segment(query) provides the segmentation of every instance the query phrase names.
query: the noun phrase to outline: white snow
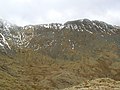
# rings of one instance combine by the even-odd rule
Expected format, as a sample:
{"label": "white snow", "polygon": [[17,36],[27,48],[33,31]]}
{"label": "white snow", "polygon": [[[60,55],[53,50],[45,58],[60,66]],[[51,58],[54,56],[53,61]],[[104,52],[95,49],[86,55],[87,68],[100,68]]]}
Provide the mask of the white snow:
{"label": "white snow", "polygon": [[94,22],[93,25],[97,27],[98,28],[100,27],[98,26],[97,26]]}
{"label": "white snow", "polygon": [[0,46],[4,47],[4,45],[0,43]]}
{"label": "white snow", "polygon": [[105,27],[108,28],[107,24],[105,24]]}
{"label": "white snow", "polygon": [[100,35],[103,37],[104,37],[104,35]]}
{"label": "white snow", "polygon": [[75,24],[74,29],[78,29],[78,26],[76,25]]}
{"label": "white snow", "polygon": [[111,29],[111,32],[115,34],[115,30],[113,29]]}
{"label": "white snow", "polygon": [[99,26],[100,29],[103,29],[101,28],[103,27]]}
{"label": "white snow", "polygon": [[105,32],[105,29],[102,30]]}
{"label": "white snow", "polygon": [[83,29],[80,30],[83,32]]}
{"label": "white snow", "polygon": [[89,28],[93,28],[90,26],[89,24]]}
{"label": "white snow", "polygon": [[33,50],[36,51],[40,49],[40,48],[38,45],[36,49]]}
{"label": "white snow", "polygon": [[50,45],[51,47],[52,43],[54,43],[54,40],[52,40],[49,45]]}
{"label": "white snow", "polygon": [[60,30],[64,28],[64,25],[61,25],[59,28]]}
{"label": "white snow", "polygon": [[81,25],[84,27],[84,24]]}
{"label": "white snow", "polygon": [[96,25],[94,22],[93,25]]}
{"label": "white snow", "polygon": [[88,30],[85,30],[91,34],[92,34],[94,33]]}
{"label": "white snow", "polygon": [[49,24],[45,24],[43,25],[45,28],[49,28]]}
{"label": "white snow", "polygon": [[72,44],[72,49],[74,49],[74,44]]}
{"label": "white snow", "polygon": [[1,43],[2,42],[7,45],[9,49],[11,49],[9,45],[5,39],[5,38],[0,32],[0,36],[3,38],[0,39],[2,39]]}
{"label": "white snow", "polygon": [[28,42],[27,45],[24,46],[26,47],[31,43]]}

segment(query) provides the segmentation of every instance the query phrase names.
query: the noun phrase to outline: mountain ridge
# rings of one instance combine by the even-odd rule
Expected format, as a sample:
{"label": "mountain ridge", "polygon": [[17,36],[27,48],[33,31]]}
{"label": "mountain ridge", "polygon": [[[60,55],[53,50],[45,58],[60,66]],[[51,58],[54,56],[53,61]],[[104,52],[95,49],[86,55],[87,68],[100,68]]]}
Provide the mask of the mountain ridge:
{"label": "mountain ridge", "polygon": [[[86,52],[87,50],[85,51],[84,48],[88,48],[89,50],[89,46],[90,45],[90,47],[94,45],[94,46],[98,47],[96,45],[96,43],[102,42],[100,43],[112,43],[115,45],[120,46],[119,38],[120,36],[120,30],[118,26],[113,26],[104,22],[95,20],[84,19],[80,19],[82,20],[69,21],[63,24],[57,23],[46,24],[32,25],[27,25],[23,27],[15,26],[17,25],[10,24],[6,22],[1,22],[0,30],[1,35],[6,39],[8,44],[7,47],[19,48],[28,48],[32,49],[36,51],[36,50],[44,54],[52,57],[55,58],[60,56],[61,57],[66,57],[66,55],[62,55],[62,53],[66,53],[65,54],[69,52],[73,53],[74,52],[78,52],[74,55],[79,54],[78,50],[82,50]],[[59,49],[57,52],[56,49]],[[87,43],[89,44],[89,45],[88,46]],[[56,52],[56,56],[55,54]]]}

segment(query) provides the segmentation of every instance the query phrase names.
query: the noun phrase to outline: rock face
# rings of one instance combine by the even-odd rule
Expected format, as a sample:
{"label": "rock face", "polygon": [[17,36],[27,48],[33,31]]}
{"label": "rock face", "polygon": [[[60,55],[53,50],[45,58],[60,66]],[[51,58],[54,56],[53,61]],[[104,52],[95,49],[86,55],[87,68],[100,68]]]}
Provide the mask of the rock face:
{"label": "rock face", "polygon": [[80,85],[69,88],[63,89],[61,90],[120,90],[120,81],[116,81],[112,79],[108,78],[98,78],[100,79],[90,80],[92,81],[87,81]]}

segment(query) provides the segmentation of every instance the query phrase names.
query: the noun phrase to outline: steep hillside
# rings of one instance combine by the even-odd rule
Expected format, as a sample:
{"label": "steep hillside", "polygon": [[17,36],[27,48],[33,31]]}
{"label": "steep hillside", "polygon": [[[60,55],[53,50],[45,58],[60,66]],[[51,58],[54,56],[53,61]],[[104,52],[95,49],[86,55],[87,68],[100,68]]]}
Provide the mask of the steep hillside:
{"label": "steep hillside", "polygon": [[9,23],[9,22],[0,19],[0,90],[14,90],[12,89],[19,90],[57,90],[66,88],[78,85],[89,80],[93,80],[99,78],[109,78],[116,80],[120,80],[120,30],[119,26],[113,26],[104,22],[100,21],[91,21],[87,19],[81,20],[69,21],[64,24],[54,23],[49,24],[31,25],[27,25],[23,27],[17,26]]}

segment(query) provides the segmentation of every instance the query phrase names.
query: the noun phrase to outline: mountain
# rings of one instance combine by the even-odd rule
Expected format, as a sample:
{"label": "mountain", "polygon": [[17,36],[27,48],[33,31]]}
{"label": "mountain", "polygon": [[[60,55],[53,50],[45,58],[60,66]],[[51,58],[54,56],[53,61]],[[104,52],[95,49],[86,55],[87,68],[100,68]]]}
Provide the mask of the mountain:
{"label": "mountain", "polygon": [[[21,90],[60,90],[66,88],[73,87],[73,88],[89,80],[91,81],[86,85],[90,84],[93,89],[92,84],[98,85],[98,82],[102,82],[101,80],[108,82],[109,81],[115,83],[120,80],[120,27],[118,26],[108,24],[104,22],[95,20],[83,19],[73,21],[69,21],[63,24],[57,23],[46,24],[32,25],[27,25],[23,27],[12,24],[5,20],[0,19],[0,80],[0,90],[14,90],[12,89]],[[96,83],[91,83],[95,81]],[[110,90],[111,88],[113,86],[110,86]],[[115,81],[112,80],[117,80]]]}
{"label": "mountain", "polygon": [[[120,47],[120,28],[117,26],[113,26],[104,22],[95,20],[93,21],[91,21],[87,19],[84,19],[82,20],[69,21],[64,24],[56,23],[47,24],[33,25],[29,25],[22,27],[10,24],[7,24],[2,21],[1,22],[1,30],[0,32],[3,37],[7,40],[8,44],[6,44],[9,49],[12,48],[29,48],[42,54],[47,55],[53,58],[56,58],[70,60],[78,60],[84,55],[90,54],[93,58],[95,56],[97,57],[101,57],[99,56],[101,52],[105,52],[107,55],[109,51],[112,55],[114,52],[120,55],[119,49]],[[108,57],[111,57],[109,54]]]}
{"label": "mountain", "polygon": [[[6,40],[7,40],[10,46],[15,46],[19,48],[31,48],[34,50],[36,50],[48,55],[49,55],[54,58],[59,57],[64,57],[65,59],[70,58],[65,55],[68,52],[76,52],[81,53],[77,51],[80,50],[78,51],[82,50],[84,53],[84,48],[89,50],[92,52],[95,49],[90,50],[90,48],[88,47],[94,47],[95,45],[97,46],[96,48],[100,47],[102,44],[102,43],[106,44],[111,42],[112,43],[119,46],[120,42],[119,41],[120,28],[116,26],[113,26],[101,21],[91,21],[87,19],[82,19],[84,20],[69,21],[64,24],[55,23],[47,24],[33,25],[29,25],[22,27],[18,27],[20,26],[13,25],[1,20],[0,32],[3,38],[4,36]],[[8,47],[10,48],[9,45]],[[87,51],[86,49],[85,51]]]}

